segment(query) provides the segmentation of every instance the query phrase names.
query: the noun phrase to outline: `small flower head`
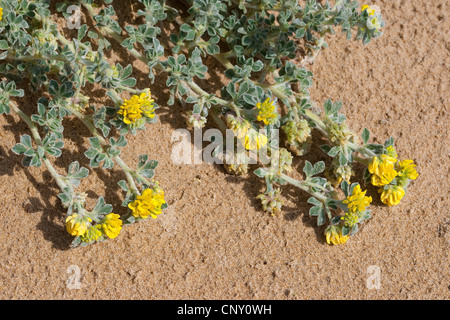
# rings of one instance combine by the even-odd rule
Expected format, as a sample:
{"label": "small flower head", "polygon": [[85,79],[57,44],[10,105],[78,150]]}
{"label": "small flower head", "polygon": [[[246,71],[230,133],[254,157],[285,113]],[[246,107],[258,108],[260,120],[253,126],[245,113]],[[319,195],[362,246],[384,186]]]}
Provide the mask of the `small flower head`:
{"label": "small flower head", "polygon": [[3,8],[0,7],[0,22],[2,20],[3,16]]}
{"label": "small flower head", "polygon": [[277,188],[273,189],[266,194],[261,194],[256,197],[261,200],[262,205],[264,211],[271,213],[272,216],[277,216],[281,211],[282,204],[282,200],[280,196],[281,192],[281,189]]}
{"label": "small flower head", "polygon": [[243,139],[241,139],[241,142],[247,150],[258,150],[262,148],[267,145],[268,140],[266,135],[259,132],[252,128],[247,131],[247,133]]}
{"label": "small flower head", "polygon": [[345,145],[349,142],[356,142],[357,137],[356,137],[354,133],[350,130],[345,122],[339,123],[329,121],[331,122],[327,122],[327,130],[330,137],[330,141],[334,143],[334,144]]}
{"label": "small flower head", "polygon": [[103,235],[101,225],[98,224],[94,226],[90,226],[86,231],[81,237],[81,241],[88,243],[92,243],[92,242],[96,241]]}
{"label": "small flower head", "polygon": [[45,45],[47,42],[55,48],[59,47],[58,46],[57,37],[49,31],[44,29],[35,29],[33,32],[33,38],[38,39],[39,43],[40,46]]}
{"label": "small flower head", "polygon": [[386,155],[390,157],[391,159],[392,157],[391,161],[392,163],[393,159],[397,159],[398,156],[396,151],[394,147],[391,145],[386,148]]}
{"label": "small flower head", "polygon": [[155,220],[162,212],[162,206],[166,203],[164,199],[164,191],[158,188],[152,189],[153,188],[148,188],[143,191],[142,195],[138,195],[135,201],[131,202],[128,206],[132,211],[133,217],[145,219],[150,216]]}
{"label": "small flower head", "polygon": [[268,140],[267,136],[263,134],[252,128],[250,128],[247,132],[247,133],[243,139],[241,139],[241,142],[247,150],[258,150],[262,148],[267,145],[268,141]]}
{"label": "small flower head", "polygon": [[372,174],[371,181],[372,185],[377,186],[383,186],[388,184],[393,181],[393,179],[397,176],[397,172],[394,168],[394,163],[396,162],[396,158],[391,157],[387,155],[382,155],[381,157],[375,156],[372,160],[368,167],[369,172]]}
{"label": "small flower head", "polygon": [[263,121],[265,125],[272,125],[276,122],[278,118],[278,114],[276,110],[276,106],[275,106],[273,101],[271,101],[269,97],[262,103],[258,103],[256,106],[259,112],[258,115],[257,120],[259,121]]}
{"label": "small flower head", "polygon": [[286,144],[290,151],[299,156],[306,154],[308,150],[312,143],[312,136],[311,129],[306,119],[301,119],[298,121],[288,121],[285,125],[281,127],[286,136]]}
{"label": "small flower head", "polygon": [[342,226],[329,226],[325,231],[326,240],[328,244],[336,245],[345,244],[349,238],[349,236],[343,236],[342,230]]}
{"label": "small flower head", "polygon": [[344,213],[346,214],[340,219],[344,221],[344,225],[350,227],[352,227],[358,223],[360,218],[357,212],[353,212],[349,211],[351,212]]}
{"label": "small flower head", "polygon": [[243,139],[246,135],[251,126],[250,122],[246,120],[239,117],[235,117],[229,114],[226,118],[226,122],[229,129],[232,130],[237,139]]}
{"label": "small flower head", "polygon": [[345,181],[350,182],[351,178],[355,175],[355,173],[351,166],[352,165],[347,164],[343,166],[341,165],[339,161],[339,157],[335,157],[333,160],[331,165],[325,173],[326,177],[333,185],[337,187],[343,181]]}
{"label": "small flower head", "polygon": [[191,111],[189,111],[188,114],[187,124],[189,128],[194,129],[200,129],[204,127],[208,119],[200,114],[195,114]]}
{"label": "small flower head", "polygon": [[73,236],[81,236],[85,234],[92,221],[90,218],[84,217],[77,214],[72,214],[66,218],[66,231]]}
{"label": "small flower head", "polygon": [[106,70],[107,75],[112,78],[116,78],[119,77],[120,73],[116,65],[112,65],[109,69]]}
{"label": "small flower head", "polygon": [[369,197],[365,196],[365,195],[367,191],[362,191],[360,185],[358,184],[353,188],[352,193],[342,202],[347,205],[349,212],[353,213],[357,212],[361,212],[365,211],[366,207],[368,207],[372,201],[372,199],[369,195]]}
{"label": "small flower head", "polygon": [[390,185],[382,189],[381,187],[377,192],[381,193],[381,201],[385,204],[389,206],[391,206],[398,205],[402,199],[405,195],[405,191],[403,187],[399,186]]}
{"label": "small flower head", "polygon": [[373,29],[377,32],[382,28],[383,24],[381,16],[381,11],[379,7],[375,6],[363,5],[361,9],[361,13],[367,12],[368,14],[367,26],[369,29]]}
{"label": "small flower head", "polygon": [[374,17],[368,20],[368,28],[371,29],[375,29],[373,30],[378,31],[380,30],[382,26],[380,20],[376,17]]}
{"label": "small flower head", "polygon": [[293,170],[291,166],[292,166],[293,158],[292,154],[286,149],[284,148],[279,148],[279,149],[273,152],[271,149],[271,154],[272,158],[271,161],[271,165],[276,171],[279,174],[286,172],[290,172]]}
{"label": "small flower head", "polygon": [[89,106],[89,97],[84,95],[80,93],[75,97],[65,99],[68,106],[68,107],[77,111],[82,112]]}
{"label": "small flower head", "polygon": [[106,235],[107,237],[112,239],[118,236],[122,228],[122,220],[121,220],[119,215],[113,213],[109,213],[111,214],[106,215],[102,221],[101,226],[101,227],[103,231]]}
{"label": "small flower head", "polygon": [[397,164],[398,175],[399,177],[414,180],[418,177],[418,174],[415,168],[416,166],[413,161],[414,160],[402,160],[404,161],[399,161]]}
{"label": "small flower head", "polygon": [[230,174],[237,175],[244,175],[248,173],[249,165],[249,160],[250,160],[246,153],[247,152],[238,152],[235,156],[235,157],[228,154],[225,154],[224,159],[224,167],[226,171]]}
{"label": "small flower head", "polygon": [[361,8],[361,12],[368,11],[366,12],[370,15],[368,16],[374,16],[376,12],[376,10],[370,6],[368,5],[363,5]]}
{"label": "small flower head", "polygon": [[258,150],[265,146],[268,142],[267,136],[254,129],[251,125],[250,122],[245,119],[239,117],[235,117],[232,115],[228,115],[226,118],[227,125],[230,130],[232,130],[235,136],[247,150]]}
{"label": "small flower head", "polygon": [[117,113],[122,116],[123,122],[129,125],[135,124],[144,117],[151,119],[155,117],[155,110],[154,99],[152,99],[150,90],[146,90],[139,95],[133,95],[129,100],[125,100],[119,111]]}

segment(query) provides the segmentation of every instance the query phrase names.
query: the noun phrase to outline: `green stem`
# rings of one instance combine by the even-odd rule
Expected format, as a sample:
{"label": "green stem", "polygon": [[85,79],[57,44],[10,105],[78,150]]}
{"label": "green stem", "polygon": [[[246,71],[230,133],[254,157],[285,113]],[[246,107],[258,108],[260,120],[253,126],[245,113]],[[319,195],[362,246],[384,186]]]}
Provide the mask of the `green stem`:
{"label": "green stem", "polygon": [[44,55],[38,54],[40,55],[20,56],[16,56],[12,54],[9,54],[6,58],[7,60],[26,61],[45,60],[52,61],[56,60],[61,61],[67,61],[67,58],[63,55]]}
{"label": "green stem", "polygon": [[[38,146],[45,149],[41,138],[37,128],[30,118],[17,107],[15,103],[10,102],[9,107],[26,123],[30,130],[33,138]],[[45,165],[48,170],[57,183],[60,189],[63,191],[70,186],[64,181],[64,177],[58,173],[49,160],[45,156],[41,160]]]}
{"label": "green stem", "polygon": [[288,175],[284,174],[280,174],[280,177],[288,183],[295,186],[311,195],[312,196],[323,202],[326,202],[329,198],[322,194],[311,190],[311,187],[319,187],[327,192],[330,191],[320,186],[314,184],[314,185],[307,181],[300,181],[288,176]]}
{"label": "green stem", "polygon": [[[64,192],[68,189],[71,195],[72,199],[76,199],[77,195],[72,185],[68,179],[58,173],[50,161],[45,156],[41,159],[47,169],[56,182],[61,191]],[[36,126],[29,117],[18,108],[14,103],[10,102],[9,106],[21,119],[23,121],[26,123],[30,130],[33,138],[38,146],[43,147],[43,143],[39,133]],[[84,215],[86,212],[83,207],[84,207],[80,200],[75,200],[73,203],[77,210],[77,214]],[[68,211],[67,214],[68,215],[70,211]]]}
{"label": "green stem", "polygon": [[[92,135],[98,139],[100,143],[104,148],[104,150],[108,150],[111,146],[103,136],[99,133],[94,124],[90,116],[85,115],[76,110],[70,109],[72,113],[80,120],[82,121],[84,125],[88,128]],[[112,160],[119,165],[119,166],[124,172],[126,176],[128,184],[131,190],[134,194],[138,195],[140,194],[134,179],[133,175],[134,171],[118,156],[113,156]],[[150,181],[144,181],[147,183],[151,185]]]}

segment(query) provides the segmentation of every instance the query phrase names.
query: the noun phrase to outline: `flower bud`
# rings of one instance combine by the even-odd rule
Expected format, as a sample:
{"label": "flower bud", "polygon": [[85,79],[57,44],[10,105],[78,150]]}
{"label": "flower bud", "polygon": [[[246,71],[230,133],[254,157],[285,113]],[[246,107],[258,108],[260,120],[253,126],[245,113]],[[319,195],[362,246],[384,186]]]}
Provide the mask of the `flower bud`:
{"label": "flower bud", "polygon": [[280,197],[281,191],[282,190],[278,188],[270,191],[266,194],[261,194],[256,197],[260,199],[263,207],[263,210],[272,214],[272,216],[276,216],[281,212],[281,208],[283,203]]}
{"label": "flower bud", "polygon": [[349,236],[343,236],[342,231],[342,227],[340,226],[332,226],[330,225],[325,231],[326,240],[328,244],[338,245],[343,244],[345,244],[349,238]]}
{"label": "flower bud", "polygon": [[199,129],[204,128],[205,125],[208,119],[200,114],[195,114],[191,111],[189,111],[188,114],[187,124],[189,128],[194,129]]}
{"label": "flower bud", "polygon": [[297,122],[293,120],[289,121],[283,126],[281,128],[286,135],[286,145],[290,151],[294,153],[297,156],[301,156],[306,154],[312,144],[311,128],[309,127],[308,123],[305,119],[301,119]]}
{"label": "flower bud", "polygon": [[87,230],[87,229],[90,225],[91,219],[77,214],[72,214],[66,218],[66,231],[73,236],[82,236]]}

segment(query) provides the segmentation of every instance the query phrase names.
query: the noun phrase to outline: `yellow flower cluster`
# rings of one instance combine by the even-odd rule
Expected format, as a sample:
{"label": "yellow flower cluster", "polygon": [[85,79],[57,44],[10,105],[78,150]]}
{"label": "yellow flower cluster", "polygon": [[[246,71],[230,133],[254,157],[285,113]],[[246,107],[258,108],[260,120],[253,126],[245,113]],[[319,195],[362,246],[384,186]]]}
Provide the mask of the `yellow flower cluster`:
{"label": "yellow flower cluster", "polygon": [[398,175],[394,168],[394,164],[396,163],[397,159],[387,155],[381,155],[381,157],[374,157],[372,161],[368,167],[369,171],[372,175],[371,180],[372,185],[380,187],[388,184]]}
{"label": "yellow flower cluster", "polygon": [[374,186],[381,187],[378,191],[381,195],[381,201],[389,206],[398,205],[406,193],[405,188],[408,184],[410,180],[415,180],[418,176],[413,160],[408,160],[398,161],[396,152],[392,146],[387,148],[387,154],[382,154],[384,155],[374,157],[368,167],[368,169],[371,174],[371,182]]}
{"label": "yellow flower cluster", "polygon": [[259,121],[263,121],[265,125],[270,125],[274,124],[277,120],[278,116],[274,102],[269,99],[271,98],[267,98],[263,103],[258,103],[256,106],[259,111],[257,119]]}
{"label": "yellow flower cluster", "polygon": [[82,236],[81,234],[81,238],[83,242],[91,243],[92,242],[96,241],[102,236],[101,225],[98,224],[94,226],[90,226]]}
{"label": "yellow flower cluster", "polygon": [[361,10],[362,12],[366,10],[367,10],[367,11],[369,15],[370,16],[374,16],[376,11],[368,5],[363,5],[361,8]]}
{"label": "yellow flower cluster", "polygon": [[92,221],[92,219],[84,217],[82,217],[77,214],[72,214],[66,218],[66,228],[69,234],[73,236],[80,236],[84,234],[90,225]]}
{"label": "yellow flower cluster", "polygon": [[90,242],[97,241],[102,235],[106,235],[107,237],[112,239],[118,236],[122,228],[122,221],[119,215],[112,213],[106,215],[101,222],[95,225],[91,225],[92,219],[76,214],[69,215],[66,219],[66,228],[69,234],[76,236],[80,236],[82,241],[90,243]]}
{"label": "yellow flower cluster", "polygon": [[418,174],[415,168],[416,166],[413,161],[414,160],[402,160],[404,161],[399,161],[397,164],[399,170],[398,175],[400,177],[409,179],[414,180],[418,177]]}
{"label": "yellow flower cluster", "polygon": [[349,238],[349,236],[344,236],[342,232],[342,227],[340,226],[329,226],[325,231],[326,240],[328,244],[338,245],[343,244],[345,244]]}
{"label": "yellow flower cluster", "polygon": [[236,137],[243,145],[247,150],[258,150],[267,145],[268,141],[267,136],[261,133],[254,129],[248,121],[244,119],[236,118],[229,116],[227,119],[228,127],[232,130]]}
{"label": "yellow flower cluster", "polygon": [[346,226],[351,227],[358,223],[361,215],[366,209],[372,201],[372,197],[365,196],[367,191],[362,191],[359,184],[352,189],[352,194],[347,197],[342,203],[347,204],[348,212],[341,218]]}
{"label": "yellow flower cluster", "polygon": [[347,204],[349,211],[353,213],[357,212],[361,212],[365,211],[366,207],[369,206],[372,201],[372,199],[369,195],[369,197],[365,196],[367,190],[363,192],[359,184],[353,188],[352,193],[352,194],[347,197],[342,203]]}
{"label": "yellow flower cluster", "polygon": [[155,220],[162,212],[162,207],[165,203],[164,196],[164,191],[159,188],[152,189],[148,188],[143,191],[142,195],[137,196],[136,200],[128,204],[128,206],[131,210],[134,217],[139,218],[145,219],[150,216]]}
{"label": "yellow flower cluster", "polygon": [[120,216],[116,214],[112,213],[107,215],[106,215],[101,224],[102,231],[110,238],[112,239],[118,236],[122,228],[122,220],[120,220]]}
{"label": "yellow flower cluster", "polygon": [[268,141],[268,139],[266,135],[262,134],[254,129],[252,128],[247,131],[247,133],[242,141],[244,145],[244,147],[248,150],[258,150],[267,145]]}
{"label": "yellow flower cluster", "polygon": [[2,20],[3,16],[3,8],[0,7],[0,22]]}
{"label": "yellow flower cluster", "polygon": [[154,99],[152,99],[151,93],[148,89],[139,95],[133,95],[129,100],[125,100],[123,104],[118,112],[123,118],[123,122],[127,124],[133,124],[137,121],[143,117],[151,118],[155,118],[155,112]]}
{"label": "yellow flower cluster", "polygon": [[405,191],[403,187],[399,186],[389,186],[386,190],[384,188],[380,188],[377,192],[381,193],[381,201],[389,206],[398,205],[402,199],[405,195]]}
{"label": "yellow flower cluster", "polygon": [[361,12],[367,11],[367,12],[369,15],[369,26],[377,31],[381,28],[381,25],[379,20],[376,14],[380,12],[379,8],[376,6],[363,5],[361,8]]}

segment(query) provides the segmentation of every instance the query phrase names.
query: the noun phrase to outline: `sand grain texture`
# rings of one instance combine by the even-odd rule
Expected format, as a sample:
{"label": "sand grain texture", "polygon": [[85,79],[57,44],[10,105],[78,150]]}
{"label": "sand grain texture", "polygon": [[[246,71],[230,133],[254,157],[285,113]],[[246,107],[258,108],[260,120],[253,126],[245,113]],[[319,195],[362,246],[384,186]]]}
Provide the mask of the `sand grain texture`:
{"label": "sand grain texture", "polygon": [[[450,239],[449,192],[448,87],[449,81],[448,0],[424,1],[377,0],[372,3],[380,6],[386,21],[383,37],[364,47],[359,42],[347,41],[339,34],[328,39],[329,47],[311,68],[314,73],[313,100],[322,103],[328,98],[343,101],[350,128],[360,133],[366,126],[379,143],[391,136],[395,137],[397,152],[402,159],[412,159],[418,164],[419,178],[411,184],[408,195],[399,206],[388,208],[374,202],[373,217],[345,246],[329,246],[324,242],[322,229],[308,215],[307,195],[289,187],[284,188],[284,213],[277,219],[263,213],[255,196],[263,190],[262,182],[254,176],[234,177],[227,175],[221,167],[208,165],[178,166],[170,162],[173,129],[185,127],[184,119],[178,115],[184,110],[178,103],[169,110],[160,102],[160,121],[129,140],[123,154],[125,161],[135,165],[139,154],[146,153],[160,162],[156,177],[165,190],[169,209],[157,219],[124,228],[121,235],[112,241],[83,248],[69,249],[71,238],[64,229],[64,211],[59,202],[57,187],[44,168],[22,168],[21,158],[10,151],[21,135],[28,132],[26,126],[13,115],[0,117],[0,281],[0,299],[446,299],[450,298],[449,251]],[[124,178],[119,171],[93,170],[79,188],[89,190],[91,205],[97,196],[103,196],[118,209],[123,196],[115,182]],[[62,173],[73,159],[88,165],[82,154],[88,147],[87,132],[78,123],[67,122],[67,151],[55,164]],[[368,268],[373,265],[381,269],[381,289],[372,291],[367,288]],[[67,288],[68,267],[77,265],[81,273],[81,289]],[[305,158],[311,161],[326,160],[317,148],[308,155],[295,161],[295,168],[300,172]],[[157,101],[168,99],[162,79],[159,85],[151,86]],[[35,112],[36,94],[20,100],[25,110]],[[140,86],[150,86],[144,75],[136,73]],[[376,198],[376,190],[368,188],[371,195]],[[110,58],[120,60],[120,54]]]}

